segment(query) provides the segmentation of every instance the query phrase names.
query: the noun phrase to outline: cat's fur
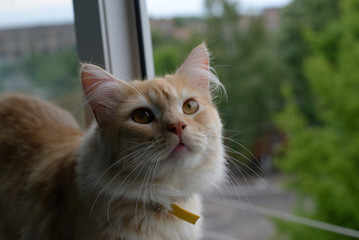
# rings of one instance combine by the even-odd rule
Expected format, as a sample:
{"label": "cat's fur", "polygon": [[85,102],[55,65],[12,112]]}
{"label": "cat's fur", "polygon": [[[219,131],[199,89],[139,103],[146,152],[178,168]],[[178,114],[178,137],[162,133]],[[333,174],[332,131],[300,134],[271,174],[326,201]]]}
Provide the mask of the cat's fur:
{"label": "cat's fur", "polygon": [[[155,240],[168,239],[199,239],[201,235],[201,219],[194,225],[177,218],[168,212],[174,203],[187,210],[197,214],[201,213],[200,192],[214,188],[223,180],[225,173],[224,148],[222,142],[222,126],[216,109],[212,103],[211,86],[218,87],[220,83],[210,70],[208,52],[204,44],[195,48],[185,62],[174,75],[143,81],[124,82],[95,66],[88,64],[83,65],[81,75],[85,96],[94,113],[96,120],[86,133],[82,132],[71,115],[53,105],[32,97],[14,94],[3,97],[0,102],[0,235],[6,239],[97,239]],[[151,109],[155,119],[147,124],[136,123],[132,117],[132,112],[139,108]],[[182,105],[187,99],[194,99],[199,105],[198,111],[190,115],[183,114]],[[181,122],[182,133],[181,138],[170,126]],[[174,150],[181,140],[186,146],[183,150]]]}

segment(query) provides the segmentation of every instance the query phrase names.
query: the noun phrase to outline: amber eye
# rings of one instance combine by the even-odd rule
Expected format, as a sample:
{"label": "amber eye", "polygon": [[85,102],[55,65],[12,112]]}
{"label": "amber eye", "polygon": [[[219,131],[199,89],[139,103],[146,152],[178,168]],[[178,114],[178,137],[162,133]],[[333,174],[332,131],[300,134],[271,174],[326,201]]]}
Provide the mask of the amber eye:
{"label": "amber eye", "polygon": [[187,99],[189,100],[185,101],[182,107],[183,112],[188,115],[193,114],[198,110],[198,103],[193,99]]}
{"label": "amber eye", "polygon": [[135,110],[132,115],[132,119],[137,123],[142,124],[147,124],[153,121],[154,117],[153,113],[149,110],[144,108],[140,108],[140,109]]}

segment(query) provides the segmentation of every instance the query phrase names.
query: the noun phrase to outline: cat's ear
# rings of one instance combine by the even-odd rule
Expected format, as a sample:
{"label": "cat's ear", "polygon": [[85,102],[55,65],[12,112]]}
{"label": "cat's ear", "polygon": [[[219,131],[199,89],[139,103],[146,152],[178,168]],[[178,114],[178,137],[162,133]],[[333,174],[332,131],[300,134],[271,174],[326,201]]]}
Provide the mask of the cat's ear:
{"label": "cat's ear", "polygon": [[204,42],[198,46],[192,50],[192,51],[180,68],[177,70],[176,75],[179,75],[183,77],[188,81],[195,87],[204,92],[210,94],[209,86],[210,82],[213,77],[213,73],[211,73],[209,53]]}
{"label": "cat's ear", "polygon": [[81,71],[81,81],[85,97],[91,108],[97,121],[100,126],[106,126],[111,122],[114,110],[118,105],[122,94],[123,96],[123,89],[126,87],[127,83],[116,78],[109,73],[97,66],[90,64],[82,64]]}

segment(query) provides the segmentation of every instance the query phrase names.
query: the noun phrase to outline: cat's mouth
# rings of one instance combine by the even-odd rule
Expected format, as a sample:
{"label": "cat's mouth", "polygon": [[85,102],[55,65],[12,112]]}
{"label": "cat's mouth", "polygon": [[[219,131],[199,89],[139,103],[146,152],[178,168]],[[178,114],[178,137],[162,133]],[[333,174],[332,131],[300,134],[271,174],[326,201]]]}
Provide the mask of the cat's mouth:
{"label": "cat's mouth", "polygon": [[184,153],[190,149],[188,148],[182,141],[178,143],[174,148],[171,153],[171,155],[179,156],[180,155]]}
{"label": "cat's mouth", "polygon": [[183,143],[179,143],[175,148],[173,151],[182,151],[180,150],[188,149],[186,145]]}

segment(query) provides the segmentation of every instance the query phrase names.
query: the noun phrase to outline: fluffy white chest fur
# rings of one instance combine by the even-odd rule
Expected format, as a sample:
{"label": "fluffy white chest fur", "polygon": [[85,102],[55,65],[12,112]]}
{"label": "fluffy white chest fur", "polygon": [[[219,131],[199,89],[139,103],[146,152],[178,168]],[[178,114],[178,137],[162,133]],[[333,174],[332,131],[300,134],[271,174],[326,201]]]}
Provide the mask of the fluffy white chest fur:
{"label": "fluffy white chest fur", "polygon": [[[195,225],[189,223],[170,214],[164,209],[159,210],[145,209],[142,207],[141,209],[137,209],[136,214],[133,218],[127,219],[120,217],[119,218],[110,220],[114,226],[119,226],[119,231],[117,232],[111,227],[108,228],[105,239],[116,239],[137,240],[141,239],[152,240],[187,240],[200,239],[201,231],[202,219],[198,220]],[[186,207],[189,211],[199,213],[201,212],[199,199],[196,195],[194,198],[189,200],[186,204],[182,203],[181,206]]]}

